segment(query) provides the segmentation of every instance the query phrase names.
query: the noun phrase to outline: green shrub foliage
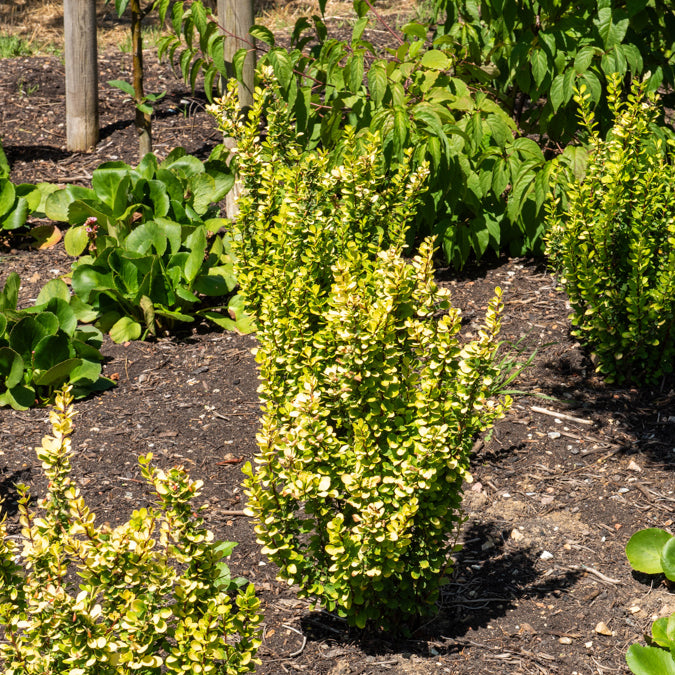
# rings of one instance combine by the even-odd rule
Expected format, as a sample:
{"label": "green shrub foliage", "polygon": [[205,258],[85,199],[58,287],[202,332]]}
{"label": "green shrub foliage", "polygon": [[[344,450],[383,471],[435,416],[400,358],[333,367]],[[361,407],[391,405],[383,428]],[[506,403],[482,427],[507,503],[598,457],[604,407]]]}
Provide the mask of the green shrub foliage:
{"label": "green shrub foliage", "polygon": [[[253,26],[250,36],[267,45],[259,57],[260,68],[271,66],[279,83],[278,94],[293,111],[293,125],[305,150],[338,148],[338,153],[354,141],[346,127],[355,128],[358,137],[378,133],[387,162],[393,167],[404,161],[405,149],[413,149],[413,166],[430,165],[428,188],[415,215],[414,226],[419,235],[435,234],[449,262],[460,268],[472,254],[479,258],[488,251],[508,250],[515,254],[542,249],[543,209],[551,166],[537,142],[520,133],[514,120],[486,84],[490,68],[463,69],[464,55],[455,50],[453,40],[444,34],[432,43],[428,39],[432,27],[410,22],[400,32],[391,28],[393,49],[382,55],[362,34],[371,19],[366,2],[355,2],[357,16],[350,41],[331,38],[321,16],[298,19],[288,47],[278,46],[268,28]],[[223,63],[222,36],[199,0],[188,4],[176,3],[173,8],[173,35],[166,36],[159,51],[179,64],[185,79],[193,85],[202,68],[207,95],[212,97],[218,81],[239,74],[248,48],[236,53],[233,64]],[[573,163],[579,161],[577,154],[565,157]]]}
{"label": "green shrub foliage", "polygon": [[[241,299],[232,296],[236,283],[227,238],[216,233],[228,222],[219,215],[217,203],[232,186],[234,179],[225,161],[219,159],[217,151],[204,163],[177,147],[161,162],[149,152],[135,169],[122,162],[103,163],[92,174],[92,188],[69,186],[50,195],[46,202],[48,217],[71,223],[64,239],[66,252],[79,258],[72,266],[72,286],[77,297],[91,307],[97,325],[119,343],[172,330],[177,324],[193,322],[196,317],[204,317],[225,328],[248,333],[252,327],[241,311]],[[230,296],[228,303],[224,303],[223,296]]]}
{"label": "green shrub foliage", "polygon": [[256,662],[254,656],[260,641],[257,627],[261,619],[253,586],[232,579],[223,558],[230,554],[234,543],[213,541],[213,535],[193,512],[192,499],[200,493],[201,481],[191,481],[182,468],[173,468],[166,473],[151,466],[151,454],[140,458],[142,474],[154,491],[158,506],[135,511],[128,522],[116,528],[94,526],[95,517],[70,479],[70,439],[73,411],[68,387],[56,397],[56,408],[50,414],[54,435],[45,437],[37,453],[49,481],[47,496],[38,503],[39,514],[32,508],[26,486],[19,486],[19,508],[23,542],[19,545],[7,535],[4,520],[0,526],[0,624],[4,626],[4,639],[0,645],[0,660],[7,675],[66,673],[73,675],[158,675],[162,673],[233,675],[253,671]]}
{"label": "green shrub foliage", "polygon": [[[264,408],[255,473],[250,465],[245,468],[248,509],[257,519],[256,531],[264,553],[280,567],[280,576],[331,610],[337,610],[354,625],[399,628],[412,617],[430,612],[451,566],[452,534],[459,524],[462,481],[469,480],[468,465],[474,436],[502,415],[509,401],[490,401],[488,393],[497,374],[494,359],[499,328],[500,292],[492,301],[478,339],[464,343],[459,340],[460,314],[449,302],[448,293],[434,285],[431,240],[425,240],[413,260],[403,258],[406,229],[422,191],[426,167],[411,170],[410,153],[391,172],[382,167],[378,137],[365,137],[360,148],[353,136],[337,166],[326,153],[303,153],[295,141],[286,106],[277,103],[273,81],[264,90],[257,89],[247,123],[238,120],[235,87],[216,111],[226,133],[238,139],[238,169],[246,189],[240,199],[235,241],[241,291],[258,325],[261,396]],[[264,142],[258,138],[262,109],[268,118]]]}
{"label": "green shrub foliage", "polygon": [[57,389],[67,383],[73,385],[73,396],[80,399],[93,391],[100,391],[114,386],[114,382],[101,375],[103,357],[99,350],[103,337],[100,331],[93,326],[81,325],[78,321],[88,318],[88,308],[71,295],[67,284],[59,279],[50,280],[41,291],[34,306],[19,310],[17,306],[20,278],[16,273],[10,273],[0,292],[0,405],[22,410],[50,400]]}
{"label": "green shrub foliage", "polygon": [[581,181],[562,181],[562,195],[551,205],[549,217],[548,253],[567,293],[572,307],[573,334],[593,352],[598,371],[612,381],[652,382],[662,374],[672,372],[675,355],[675,209],[675,169],[672,164],[672,147],[664,141],[654,123],[657,113],[654,97],[646,93],[644,85],[636,83],[624,102],[616,76],[610,80],[609,101],[615,124],[604,141],[600,136],[588,104],[588,92],[583,90],[578,98],[584,123],[590,134],[591,153],[585,179]]}

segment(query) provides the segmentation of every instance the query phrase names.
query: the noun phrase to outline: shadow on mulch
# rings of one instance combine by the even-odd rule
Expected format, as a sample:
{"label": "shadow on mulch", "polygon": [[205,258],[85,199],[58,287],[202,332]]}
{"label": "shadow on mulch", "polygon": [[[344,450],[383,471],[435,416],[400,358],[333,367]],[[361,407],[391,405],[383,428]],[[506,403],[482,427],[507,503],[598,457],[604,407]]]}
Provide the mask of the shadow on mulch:
{"label": "shadow on mulch", "polygon": [[612,441],[619,455],[647,455],[651,461],[668,470],[675,469],[675,439],[673,430],[675,421],[675,375],[664,377],[655,385],[640,387],[622,387],[604,383],[595,373],[589,356],[580,348],[573,357],[543,363],[543,367],[552,373],[551,381],[564,384],[557,384],[547,387],[545,378],[541,383],[543,392],[565,402],[571,415],[594,421],[594,426],[589,426],[589,433],[602,432],[603,438]]}
{"label": "shadow on mulch", "polygon": [[16,489],[16,485],[21,483],[30,484],[33,479],[31,468],[28,468],[8,473],[4,470],[0,472],[0,499],[2,516],[11,518],[18,512],[18,493]]}
{"label": "shadow on mulch", "polygon": [[6,145],[4,150],[10,164],[16,161],[20,161],[31,162],[37,160],[49,160],[55,162],[61,161],[72,156],[74,153],[53,146],[45,145],[22,145],[18,146],[12,145]]}
{"label": "shadow on mulch", "polygon": [[[572,587],[585,573],[581,570],[566,570],[556,574],[548,574],[544,580],[535,566],[542,551],[532,546],[514,551],[504,551],[510,532],[494,522],[472,522],[466,530],[464,547],[455,557],[455,569],[451,583],[442,590],[439,602],[439,613],[413,631],[409,638],[389,633],[367,632],[349,627],[344,619],[322,610],[310,612],[301,619],[301,626],[308,640],[317,642],[328,641],[337,646],[356,645],[368,655],[380,657],[398,655],[408,658],[413,654],[422,657],[436,656],[456,652],[466,647],[464,639],[470,632],[487,626],[493,621],[502,617],[523,598],[547,598],[552,591],[562,592]],[[435,654],[430,654],[430,643],[434,644]]]}

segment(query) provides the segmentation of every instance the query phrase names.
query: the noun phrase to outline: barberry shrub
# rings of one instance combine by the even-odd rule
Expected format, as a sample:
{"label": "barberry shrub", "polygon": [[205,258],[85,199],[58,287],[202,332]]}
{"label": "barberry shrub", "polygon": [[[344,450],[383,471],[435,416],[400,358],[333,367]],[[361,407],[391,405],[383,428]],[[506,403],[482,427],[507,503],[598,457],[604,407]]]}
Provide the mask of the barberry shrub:
{"label": "barberry shrub", "polygon": [[[433,242],[426,239],[413,259],[404,258],[406,225],[413,215],[425,177],[424,168],[412,172],[409,157],[391,173],[382,164],[377,136],[353,136],[340,159],[318,152],[302,153],[287,132],[293,127],[283,106],[273,104],[274,82],[257,92],[247,122],[238,118],[234,88],[215,110],[225,132],[238,139],[237,169],[245,186],[234,236],[241,291],[258,326],[260,393],[264,407],[255,472],[249,463],[245,467],[248,510],[256,519],[256,533],[266,555],[280,567],[279,576],[358,627],[404,629],[418,616],[434,611],[434,602],[452,567],[453,534],[463,519],[460,512],[462,483],[469,479],[469,455],[475,436],[502,415],[510,400],[491,401],[488,393],[498,373],[494,362],[501,306],[499,288],[476,340],[462,343],[459,338],[460,312],[449,304],[449,293],[434,284]],[[260,139],[262,101],[268,124]]]}
{"label": "barberry shrub", "polygon": [[142,474],[154,490],[158,507],[136,510],[128,522],[114,529],[94,526],[95,515],[88,509],[70,477],[70,441],[73,413],[69,386],[57,395],[55,409],[49,413],[54,435],[45,437],[37,454],[49,480],[48,492],[35,511],[30,508],[27,487],[18,485],[22,546],[7,535],[4,519],[0,527],[0,622],[5,632],[0,646],[0,662],[6,675],[65,673],[69,675],[155,675],[161,673],[232,675],[254,671],[254,656],[260,643],[257,625],[261,620],[253,586],[232,579],[224,559],[236,544],[213,541],[213,534],[193,512],[192,499],[200,493],[201,481],[191,481],[182,468],[174,468],[166,473],[151,466],[151,454],[140,458]]}
{"label": "barberry shrub", "polygon": [[583,122],[590,137],[590,151],[585,178],[577,181],[561,176],[561,192],[548,208],[547,252],[572,305],[572,332],[592,353],[597,369],[608,381],[649,383],[672,371],[675,357],[675,175],[673,148],[655,124],[658,114],[656,97],[647,93],[644,84],[635,82],[624,101],[618,77],[610,78],[608,100],[614,119],[613,127],[605,139],[600,137],[590,105],[588,92],[583,88],[577,97]]}

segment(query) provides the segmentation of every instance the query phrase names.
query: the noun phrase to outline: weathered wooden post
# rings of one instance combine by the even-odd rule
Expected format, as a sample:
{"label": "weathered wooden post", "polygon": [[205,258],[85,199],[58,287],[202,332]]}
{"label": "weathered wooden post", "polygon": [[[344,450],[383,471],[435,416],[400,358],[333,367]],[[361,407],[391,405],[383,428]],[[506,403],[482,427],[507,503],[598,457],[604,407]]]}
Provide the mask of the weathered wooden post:
{"label": "weathered wooden post", "polygon": [[99,133],[97,45],[96,26],[96,0],[64,0],[64,32],[65,54],[66,96],[66,122],[67,150],[82,152],[91,151],[98,141]]}
{"label": "weathered wooden post", "polygon": [[[248,40],[252,41],[248,34],[254,22],[253,0],[218,0],[217,9],[219,22],[228,36],[225,42],[224,53],[224,59],[226,63],[232,64],[235,52],[242,47],[249,50],[243,66],[242,79],[239,84],[239,94],[240,104],[242,108],[250,107],[253,102],[254,77],[256,61],[255,56],[255,51]],[[226,215],[232,219],[237,213],[236,203],[241,189],[239,182],[235,182],[233,188],[226,196]],[[226,138],[223,143],[228,147],[234,147],[235,143],[232,139]],[[246,42],[239,38],[246,38]],[[231,72],[235,73],[232,67]]]}

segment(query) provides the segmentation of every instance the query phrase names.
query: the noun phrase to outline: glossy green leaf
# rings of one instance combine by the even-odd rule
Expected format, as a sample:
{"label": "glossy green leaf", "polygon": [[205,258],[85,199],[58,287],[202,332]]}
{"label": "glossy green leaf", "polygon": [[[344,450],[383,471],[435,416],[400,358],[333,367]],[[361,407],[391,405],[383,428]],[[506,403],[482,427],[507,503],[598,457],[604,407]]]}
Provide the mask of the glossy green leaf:
{"label": "glossy green leaf", "polygon": [[651,647],[634,644],[630,646],[626,655],[626,661],[631,671],[635,675],[675,675],[675,662],[669,651],[656,647]]}
{"label": "glossy green leaf", "polygon": [[449,64],[448,56],[444,52],[434,49],[426,52],[423,56],[420,63],[424,67],[433,70],[444,70],[448,68]]}
{"label": "glossy green leaf", "polygon": [[626,554],[631,565],[637,571],[649,574],[659,573],[663,572],[661,557],[662,551],[667,542],[673,538],[671,534],[659,528],[649,528],[637,532],[630,539],[626,547]]}
{"label": "glossy green leaf", "polygon": [[112,340],[116,343],[122,343],[139,339],[141,335],[142,329],[141,324],[131,318],[126,316],[119,319],[110,329],[109,333]]}
{"label": "glossy green leaf", "polygon": [[11,389],[23,381],[24,363],[20,355],[15,351],[8,347],[0,347],[0,381],[4,382],[4,387]]}
{"label": "glossy green leaf", "polygon": [[68,285],[61,279],[51,279],[41,289],[35,302],[36,305],[47,304],[52,298],[59,298],[67,303],[70,302],[70,291]]}
{"label": "glossy green leaf", "polygon": [[67,360],[57,363],[48,370],[40,374],[35,380],[36,386],[44,387],[56,388],[69,381],[71,373],[83,364],[82,359],[76,358],[72,358]]}

